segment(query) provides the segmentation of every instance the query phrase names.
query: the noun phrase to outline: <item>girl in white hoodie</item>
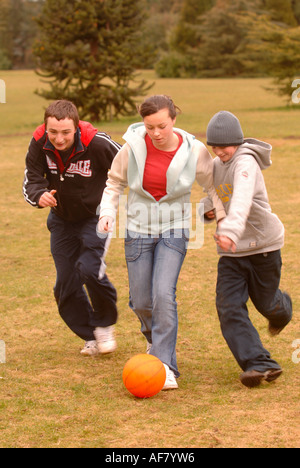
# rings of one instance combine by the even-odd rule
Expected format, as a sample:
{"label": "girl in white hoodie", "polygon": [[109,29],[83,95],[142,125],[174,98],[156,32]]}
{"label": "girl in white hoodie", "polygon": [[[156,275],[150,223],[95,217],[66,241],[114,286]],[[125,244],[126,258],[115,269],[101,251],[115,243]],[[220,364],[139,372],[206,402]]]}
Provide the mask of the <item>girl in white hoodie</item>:
{"label": "girl in white hoodie", "polygon": [[130,290],[130,306],[141,321],[141,330],[147,340],[147,351],[158,358],[165,364],[167,377],[164,389],[174,389],[178,387],[176,379],[179,375],[176,357],[176,346],[178,322],[176,298],[177,281],[187,251],[189,222],[191,214],[189,204],[192,185],[195,179],[207,192],[212,201],[218,221],[225,216],[223,206],[217,195],[213,186],[213,159],[203,144],[185,131],[174,128],[178,109],[169,96],[159,95],[148,98],[138,109],[144,122],[130,126],[124,137],[126,143],[115,158],[108,176],[107,186],[104,192],[101,204],[100,219],[98,228],[100,232],[110,232],[115,220],[120,196],[128,185],[129,187],[127,210],[127,235],[125,241],[125,253],[128,270]]}

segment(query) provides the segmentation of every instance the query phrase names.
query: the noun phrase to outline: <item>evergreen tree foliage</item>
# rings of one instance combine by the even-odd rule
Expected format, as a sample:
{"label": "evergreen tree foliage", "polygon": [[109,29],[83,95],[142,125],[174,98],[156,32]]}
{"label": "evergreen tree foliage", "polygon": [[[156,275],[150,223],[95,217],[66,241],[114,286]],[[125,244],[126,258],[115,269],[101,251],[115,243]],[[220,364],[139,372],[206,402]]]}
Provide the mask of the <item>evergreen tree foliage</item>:
{"label": "evergreen tree foliage", "polygon": [[144,11],[141,0],[72,0],[46,0],[43,11],[38,21],[41,32],[39,40],[35,44],[34,52],[37,58],[38,74],[46,79],[51,89],[36,92],[47,99],[70,99],[78,108],[82,118],[89,118],[94,121],[107,120],[123,115],[130,115],[136,113],[135,99],[145,94],[149,88],[144,80],[140,82],[136,81],[135,69],[140,66],[144,51],[140,50],[139,41],[141,33],[141,24],[144,20]]}
{"label": "evergreen tree foliage", "polygon": [[214,5],[216,0],[183,0],[181,7],[179,19],[177,24],[172,30],[170,35],[169,46],[165,52],[161,54],[160,60],[157,63],[155,69],[160,77],[183,77],[193,75],[195,71],[189,52],[197,43],[197,25],[201,22],[204,15]]}
{"label": "evergreen tree foliage", "polygon": [[216,4],[207,14],[202,24],[197,27],[199,47],[193,51],[192,58],[197,66],[197,76],[202,77],[229,77],[240,76],[245,73],[245,68],[242,58],[248,26],[245,22],[241,22],[240,17],[247,14],[256,5],[256,1],[237,0],[233,2],[231,1],[218,0]]}
{"label": "evergreen tree foliage", "polygon": [[300,0],[292,0],[292,8],[297,24],[300,25]]}
{"label": "evergreen tree foliage", "polygon": [[31,51],[32,43],[37,32],[37,28],[32,18],[40,11],[42,0],[35,0],[34,2],[29,0],[0,0],[0,69],[8,69],[12,68],[17,69],[24,68],[28,68],[33,65],[33,61]]}
{"label": "evergreen tree foliage", "polygon": [[[291,103],[292,85],[295,78],[300,78],[300,26],[289,28],[284,23],[276,24],[270,22],[267,16],[253,18],[252,39],[248,43],[246,51],[250,60],[252,60],[252,68],[258,63],[262,63],[264,75],[268,75],[273,78],[273,82],[276,87],[277,95],[286,96],[288,103]],[[264,61],[260,60],[264,53]],[[274,89],[270,88],[273,93]]]}
{"label": "evergreen tree foliage", "polygon": [[146,6],[146,7],[150,12],[155,14],[162,13],[171,12],[175,13],[179,11],[181,8],[183,0],[145,0]]}
{"label": "evergreen tree foliage", "polygon": [[12,49],[12,41],[11,34],[8,34],[10,25],[9,24],[9,0],[0,0],[1,11],[0,24],[0,69],[7,69],[11,68],[12,63],[10,57]]}
{"label": "evergreen tree foliage", "polygon": [[195,25],[198,25],[201,20],[201,16],[203,15],[213,7],[215,0],[184,0],[179,21],[173,33],[173,37],[171,39],[171,46],[179,52],[185,52],[186,47],[194,45],[196,38],[196,30]]}
{"label": "evergreen tree foliage", "polygon": [[170,0],[162,2],[161,1],[155,2],[147,0],[149,5],[148,12],[148,17],[143,27],[143,32],[140,44],[146,46],[150,52],[149,59],[143,61],[143,68],[153,69],[156,63],[160,58],[161,54],[165,52],[168,48],[169,32],[171,29],[175,27],[178,21],[178,0]]}
{"label": "evergreen tree foliage", "polygon": [[290,26],[296,26],[297,22],[295,16],[292,6],[292,0],[262,0],[262,7],[266,9],[271,15],[271,20],[276,22],[280,22]]}
{"label": "evergreen tree foliage", "polygon": [[172,41],[173,50],[158,63],[157,70],[160,76],[189,77],[201,77],[272,76],[280,94],[286,94],[289,100],[291,95],[291,84],[294,78],[300,76],[300,44],[299,40],[300,30],[299,25],[300,0],[216,0],[215,4],[201,15],[191,0],[185,0],[191,8],[185,18],[185,25],[181,17],[177,30],[177,39],[180,25],[184,25],[180,37],[185,39],[180,42]]}
{"label": "evergreen tree foliage", "polygon": [[[241,76],[249,73],[243,58],[243,50],[247,41],[247,32],[251,25],[251,21],[245,22],[240,22],[240,17],[243,17],[257,8],[259,0],[215,0],[212,5],[206,2],[201,6],[205,9],[200,16],[195,13],[194,18],[191,13],[184,18],[190,18],[190,27],[184,26],[185,35],[185,41],[182,40],[178,46],[178,41],[173,41],[172,46],[177,49],[169,55],[169,59],[163,59],[156,68],[161,77],[165,71],[172,73],[172,67],[168,66],[177,57],[178,66],[174,66],[178,76],[185,77],[208,77]],[[189,6],[192,6],[191,0],[185,0],[189,2]],[[177,39],[179,36],[177,28]],[[184,37],[183,32],[180,37]]]}

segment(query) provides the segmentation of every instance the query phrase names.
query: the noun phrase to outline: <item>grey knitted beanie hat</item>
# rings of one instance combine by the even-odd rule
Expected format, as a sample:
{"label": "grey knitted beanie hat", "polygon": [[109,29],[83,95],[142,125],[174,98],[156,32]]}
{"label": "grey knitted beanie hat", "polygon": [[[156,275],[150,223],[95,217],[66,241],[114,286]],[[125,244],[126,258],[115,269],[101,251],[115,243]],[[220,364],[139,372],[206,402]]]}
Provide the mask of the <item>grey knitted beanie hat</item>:
{"label": "grey knitted beanie hat", "polygon": [[207,145],[216,147],[237,146],[241,145],[244,141],[244,137],[242,129],[239,121],[236,116],[231,113],[227,111],[221,111],[214,115],[214,117],[210,121],[207,128]]}

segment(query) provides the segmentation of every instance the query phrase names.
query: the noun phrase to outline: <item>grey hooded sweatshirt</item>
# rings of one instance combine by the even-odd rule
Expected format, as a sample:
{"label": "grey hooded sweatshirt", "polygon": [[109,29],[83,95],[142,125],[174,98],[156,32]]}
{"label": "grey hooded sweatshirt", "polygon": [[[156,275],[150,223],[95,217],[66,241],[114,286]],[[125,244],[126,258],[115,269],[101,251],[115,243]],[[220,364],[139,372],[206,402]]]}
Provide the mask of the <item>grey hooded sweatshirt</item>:
{"label": "grey hooded sweatshirt", "polygon": [[[280,220],[271,210],[262,170],[266,169],[272,165],[271,157],[272,147],[267,143],[254,139],[249,138],[239,147],[231,160],[224,164],[217,156],[214,160],[214,184],[216,191],[224,206],[227,216],[219,225],[217,234],[229,237],[237,246],[236,253],[225,252],[218,247],[218,253],[222,256],[235,256],[240,257],[273,251],[281,249],[284,244],[284,227]],[[209,201],[205,199],[205,212],[209,211]]]}

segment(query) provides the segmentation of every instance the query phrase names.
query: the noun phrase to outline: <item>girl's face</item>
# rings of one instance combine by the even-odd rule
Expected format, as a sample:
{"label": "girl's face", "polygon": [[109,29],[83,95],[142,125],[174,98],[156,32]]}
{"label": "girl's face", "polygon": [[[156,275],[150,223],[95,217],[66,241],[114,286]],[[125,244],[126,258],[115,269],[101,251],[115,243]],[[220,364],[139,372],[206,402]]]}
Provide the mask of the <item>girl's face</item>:
{"label": "girl's face", "polygon": [[173,129],[176,121],[176,117],[174,120],[170,117],[169,111],[170,110],[166,108],[161,110],[156,113],[151,115],[144,118],[144,123],[148,134],[152,141],[154,146],[158,149],[162,150],[167,151],[174,146],[174,134]]}

